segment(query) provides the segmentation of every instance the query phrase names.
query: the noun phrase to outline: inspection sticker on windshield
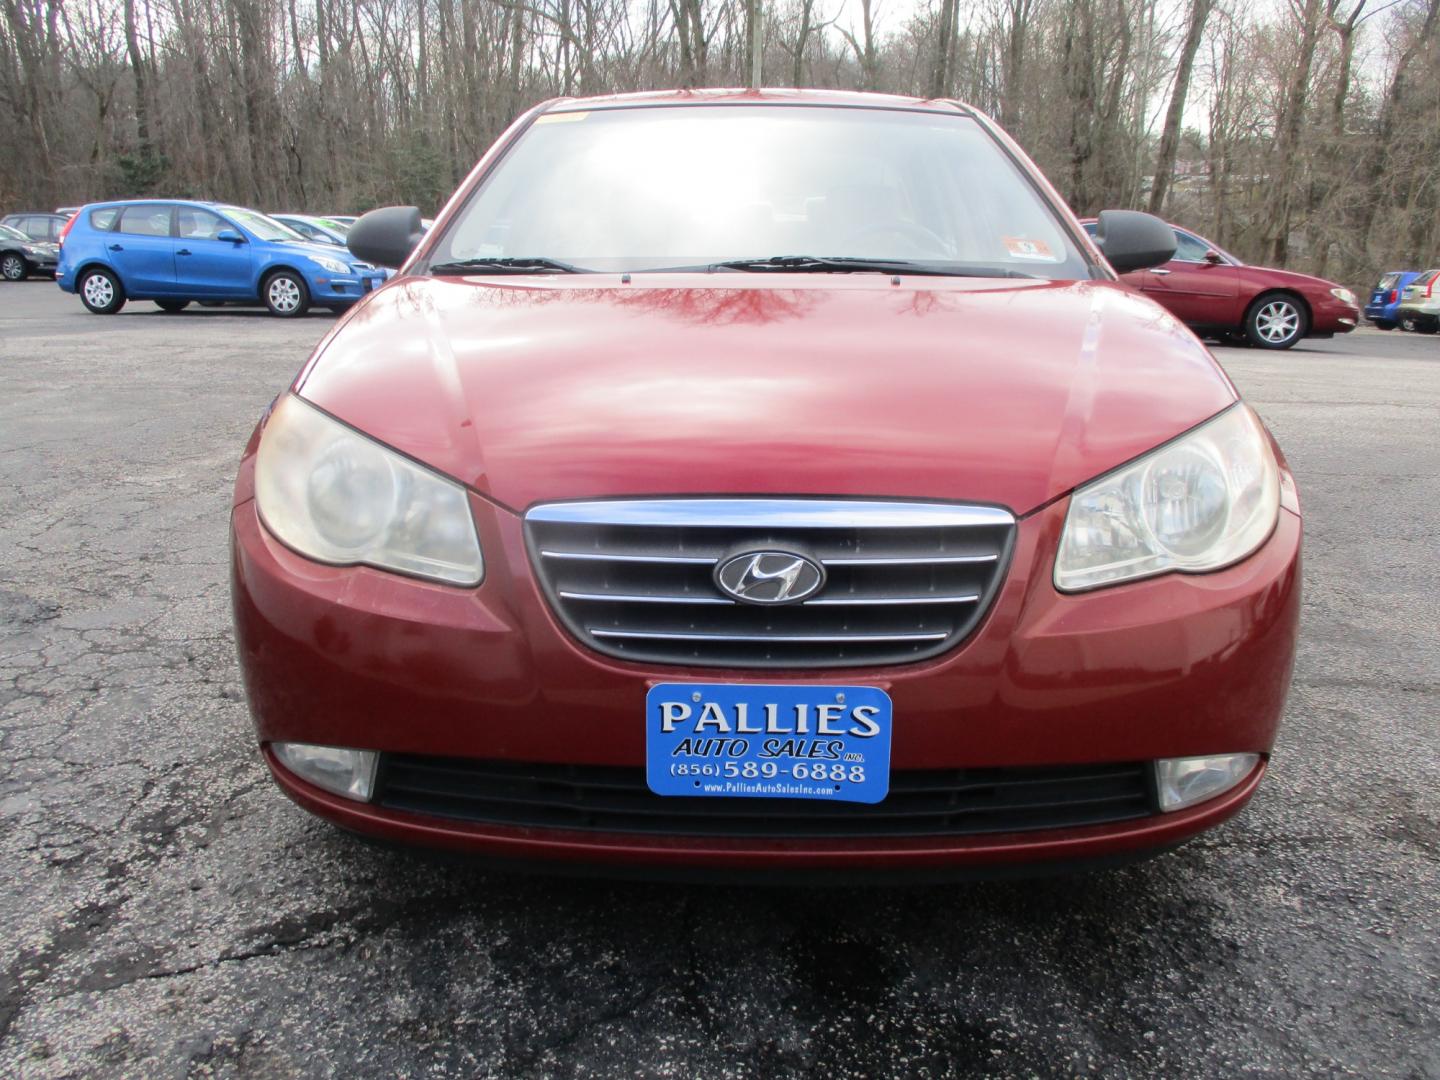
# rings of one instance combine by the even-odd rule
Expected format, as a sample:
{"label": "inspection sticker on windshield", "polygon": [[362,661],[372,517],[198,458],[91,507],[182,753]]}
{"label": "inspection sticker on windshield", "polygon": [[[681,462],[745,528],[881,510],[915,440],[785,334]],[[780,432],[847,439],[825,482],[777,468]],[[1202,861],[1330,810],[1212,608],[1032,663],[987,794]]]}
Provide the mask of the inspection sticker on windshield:
{"label": "inspection sticker on windshield", "polygon": [[1005,236],[1001,239],[1012,258],[1042,261],[1058,261],[1048,244],[1040,240],[1018,237]]}
{"label": "inspection sticker on windshield", "polygon": [[892,710],[888,694],[875,687],[673,683],[652,686],[646,700],[647,785],[661,796],[801,798],[876,804],[888,795]]}

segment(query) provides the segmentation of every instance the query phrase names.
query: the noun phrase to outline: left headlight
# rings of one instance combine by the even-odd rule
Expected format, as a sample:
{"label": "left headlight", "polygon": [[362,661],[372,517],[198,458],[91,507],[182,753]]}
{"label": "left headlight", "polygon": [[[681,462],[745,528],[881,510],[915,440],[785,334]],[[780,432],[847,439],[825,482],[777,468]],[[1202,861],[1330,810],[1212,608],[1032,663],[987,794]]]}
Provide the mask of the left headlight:
{"label": "left headlight", "polygon": [[1352,306],[1356,306],[1357,300],[1355,295],[1351,290],[1344,288],[1332,288],[1330,292],[1332,296],[1344,303]]}
{"label": "left headlight", "polygon": [[347,274],[351,273],[349,266],[337,259],[316,255],[308,255],[307,258],[327,271],[336,274]]}
{"label": "left headlight", "polygon": [[1277,520],[1280,498],[1279,467],[1260,421],[1246,405],[1240,402],[1214,419],[1124,467],[1073,492],[1055,564],[1054,584],[1062,592],[1075,592],[1172,571],[1198,573],[1220,569],[1247,557],[1269,537]]}
{"label": "left headlight", "polygon": [[262,436],[255,467],[255,496],[262,521],[278,539],[309,559],[337,565],[364,564],[457,585],[474,586],[483,579],[483,560],[465,489],[455,482],[431,472],[336,421],[294,395],[286,394],[273,410]]}

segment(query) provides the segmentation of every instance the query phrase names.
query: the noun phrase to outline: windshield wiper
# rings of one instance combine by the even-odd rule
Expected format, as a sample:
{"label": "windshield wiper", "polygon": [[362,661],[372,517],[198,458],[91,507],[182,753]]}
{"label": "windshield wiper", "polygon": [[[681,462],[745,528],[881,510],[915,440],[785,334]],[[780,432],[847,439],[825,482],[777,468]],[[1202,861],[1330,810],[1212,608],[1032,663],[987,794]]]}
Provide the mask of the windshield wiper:
{"label": "windshield wiper", "polygon": [[909,260],[893,260],[832,256],[782,255],[768,257],[727,260],[711,264],[706,268],[744,271],[827,272],[870,272],[943,276],[1022,278],[1032,279],[1037,276],[1019,271],[992,267],[920,262]]}
{"label": "windshield wiper", "polygon": [[468,259],[435,264],[428,268],[430,274],[446,274],[476,272],[510,272],[521,273],[544,272],[567,273],[592,273],[593,271],[551,258],[541,257],[493,257]]}

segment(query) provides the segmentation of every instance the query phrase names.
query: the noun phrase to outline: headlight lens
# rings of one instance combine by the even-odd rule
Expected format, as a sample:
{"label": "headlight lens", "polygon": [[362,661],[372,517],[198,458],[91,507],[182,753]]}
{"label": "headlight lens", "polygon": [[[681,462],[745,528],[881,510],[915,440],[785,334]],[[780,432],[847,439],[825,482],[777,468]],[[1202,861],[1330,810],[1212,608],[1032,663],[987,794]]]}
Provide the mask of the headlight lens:
{"label": "headlight lens", "polygon": [[1356,296],[1351,290],[1344,288],[1336,288],[1329,290],[1332,296],[1344,303],[1352,305],[1356,305]]}
{"label": "headlight lens", "polygon": [[1074,592],[1171,571],[1196,573],[1219,569],[1246,557],[1268,538],[1276,522],[1280,496],[1279,469],[1263,427],[1248,406],[1238,404],[1187,435],[1114,472],[1076,490],[1072,495],[1055,567],[1054,580],[1057,590]]}
{"label": "headlight lens", "polygon": [[308,255],[310,260],[327,271],[336,274],[347,274],[351,271],[346,264],[337,259],[315,255]]}
{"label": "headlight lens", "polygon": [[279,401],[266,426],[256,459],[255,486],[258,509],[267,527],[285,544],[313,560],[340,565],[365,564],[458,585],[477,585],[483,578],[483,561],[465,490],[458,484],[421,467],[325,415],[296,396],[288,394]]}

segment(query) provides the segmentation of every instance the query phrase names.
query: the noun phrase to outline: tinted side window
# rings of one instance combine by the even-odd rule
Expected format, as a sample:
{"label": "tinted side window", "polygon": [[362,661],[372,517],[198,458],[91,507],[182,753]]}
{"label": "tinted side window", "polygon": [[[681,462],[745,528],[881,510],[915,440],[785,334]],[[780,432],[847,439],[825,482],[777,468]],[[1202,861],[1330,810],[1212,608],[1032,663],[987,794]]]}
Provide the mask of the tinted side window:
{"label": "tinted side window", "polygon": [[196,208],[180,207],[177,212],[177,230],[179,237],[189,239],[213,239],[220,230],[231,227],[217,215],[208,211]]}
{"label": "tinted side window", "polygon": [[1207,251],[1212,250],[1208,244],[1189,234],[1178,230],[1174,230],[1177,242],[1177,248],[1174,259],[1179,261],[1202,262]]}
{"label": "tinted side window", "polygon": [[51,217],[44,220],[47,228],[47,238],[52,241],[57,240],[60,233],[64,226],[64,222],[55,217]]}
{"label": "tinted side window", "polygon": [[99,231],[109,231],[113,229],[119,215],[119,209],[112,207],[99,209],[92,211],[89,216],[91,227]]}
{"label": "tinted side window", "polygon": [[1395,273],[1389,273],[1382,276],[1376,286],[1376,290],[1387,290],[1394,287],[1397,283],[1400,275]]}
{"label": "tinted side window", "polygon": [[33,240],[48,240],[47,222],[44,218],[32,217],[24,217],[17,227]]}
{"label": "tinted side window", "polygon": [[145,205],[127,207],[122,211],[119,228],[122,233],[162,237],[168,237],[170,233],[170,210],[169,206]]}

